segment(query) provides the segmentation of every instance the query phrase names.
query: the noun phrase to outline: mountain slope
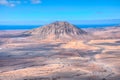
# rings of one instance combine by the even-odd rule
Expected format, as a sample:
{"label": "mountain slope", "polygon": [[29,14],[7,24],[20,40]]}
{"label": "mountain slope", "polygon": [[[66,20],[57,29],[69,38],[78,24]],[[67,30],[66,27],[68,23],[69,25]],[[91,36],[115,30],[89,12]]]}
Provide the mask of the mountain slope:
{"label": "mountain slope", "polygon": [[47,39],[58,40],[56,39],[64,40],[79,39],[84,39],[84,36],[88,35],[87,34],[87,32],[83,31],[85,30],[80,29],[73,25],[67,22],[55,21],[57,22],[54,22],[52,23],[38,28],[25,32],[25,34],[28,34],[34,37],[41,39]]}

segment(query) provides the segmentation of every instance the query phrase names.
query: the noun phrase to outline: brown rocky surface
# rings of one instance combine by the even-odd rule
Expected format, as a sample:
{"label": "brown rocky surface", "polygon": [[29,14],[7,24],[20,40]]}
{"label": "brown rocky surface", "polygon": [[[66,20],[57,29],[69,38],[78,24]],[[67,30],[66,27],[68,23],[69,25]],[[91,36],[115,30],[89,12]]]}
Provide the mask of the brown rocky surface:
{"label": "brown rocky surface", "polygon": [[[108,33],[112,34],[112,30],[116,31],[115,35],[119,35],[118,29],[112,28],[108,28],[100,32],[99,31],[99,36],[107,36],[107,38],[103,39],[98,38],[94,37],[93,39],[81,39],[81,36],[84,35],[87,37],[89,32],[87,32],[87,33],[82,30],[77,28],[70,24],[65,22],[56,22],[52,24],[49,25],[52,27],[52,29],[48,29],[51,27],[46,26],[25,32],[25,33],[29,34],[28,33],[32,35],[33,36],[19,36],[13,37],[14,34],[13,34],[9,34],[13,36],[9,37],[4,37],[0,38],[0,43],[1,41],[0,48],[0,80],[120,80],[120,39],[114,37],[111,40],[110,35],[106,35],[104,34]],[[69,41],[64,41],[63,42],[64,37],[67,39],[72,39]],[[66,25],[66,24],[70,26],[66,28],[62,25]],[[60,40],[55,40],[52,38],[60,39],[62,39],[62,41]],[[51,34],[55,36],[50,38],[49,38]],[[98,31],[94,30],[96,31],[92,34],[98,33]],[[55,35],[54,31],[59,31]],[[56,29],[52,31],[53,28],[55,28],[59,28],[57,29]],[[44,35],[46,39],[42,38],[42,35],[44,38]],[[55,26],[59,24],[61,26]],[[11,32],[4,32],[7,33],[11,33]],[[63,30],[63,33],[60,31]],[[12,33],[13,33],[15,32],[13,30]],[[4,35],[3,33],[0,35]],[[48,40],[52,39],[52,41]],[[79,35],[80,39],[78,37]],[[76,34],[77,31],[77,36]],[[43,39],[45,40],[40,40]]]}
{"label": "brown rocky surface", "polygon": [[88,35],[86,31],[85,33],[85,31],[81,29],[76,27],[76,26],[71,24],[67,22],[59,21],[55,21],[57,22],[54,22],[50,24],[40,27],[36,29],[31,30],[24,33],[25,34],[31,35],[38,38],[42,40],[44,39],[59,40],[57,39],[63,40],[67,40],[80,39],[84,39],[86,35],[87,36]]}

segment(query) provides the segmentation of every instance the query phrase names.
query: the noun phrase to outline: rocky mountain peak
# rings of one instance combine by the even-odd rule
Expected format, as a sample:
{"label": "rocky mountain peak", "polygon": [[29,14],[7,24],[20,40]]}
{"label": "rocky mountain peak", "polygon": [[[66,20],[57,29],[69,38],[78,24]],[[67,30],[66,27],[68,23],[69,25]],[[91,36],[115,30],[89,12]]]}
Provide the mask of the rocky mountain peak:
{"label": "rocky mountain peak", "polygon": [[86,34],[88,33],[83,30],[79,28],[78,28],[75,26],[65,21],[57,21],[55,22],[54,22],[50,24],[37,28],[26,32],[26,34],[30,34],[32,36],[36,37],[40,39],[51,39],[56,40],[57,39],[64,40],[79,39],[83,38],[84,35],[88,35]]}

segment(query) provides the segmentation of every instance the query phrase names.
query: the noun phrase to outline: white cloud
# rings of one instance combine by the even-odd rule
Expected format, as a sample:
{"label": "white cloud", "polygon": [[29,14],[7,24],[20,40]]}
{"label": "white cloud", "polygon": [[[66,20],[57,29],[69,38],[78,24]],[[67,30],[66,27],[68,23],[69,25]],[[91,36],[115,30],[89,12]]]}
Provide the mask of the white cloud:
{"label": "white cloud", "polygon": [[0,5],[8,5],[10,3],[6,0],[0,0]]}
{"label": "white cloud", "polygon": [[7,0],[0,0],[0,5],[13,7],[16,5],[14,3]]}
{"label": "white cloud", "polygon": [[9,4],[9,6],[14,7],[16,5],[14,4]]}
{"label": "white cloud", "polygon": [[10,0],[12,1],[9,1],[9,3],[20,4],[22,2],[18,0],[14,1]]}
{"label": "white cloud", "polygon": [[23,4],[21,3],[25,4],[29,2],[33,4],[40,4],[41,2],[41,0],[27,0],[23,1],[19,0],[0,0],[0,5],[13,7],[19,4]]}
{"label": "white cloud", "polygon": [[40,4],[41,2],[41,0],[31,0],[31,3],[34,4]]}

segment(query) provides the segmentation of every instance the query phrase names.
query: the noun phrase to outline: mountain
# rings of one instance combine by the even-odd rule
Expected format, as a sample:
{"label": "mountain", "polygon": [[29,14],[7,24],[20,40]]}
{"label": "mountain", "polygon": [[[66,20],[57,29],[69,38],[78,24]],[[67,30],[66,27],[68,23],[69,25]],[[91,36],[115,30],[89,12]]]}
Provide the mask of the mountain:
{"label": "mountain", "polygon": [[79,28],[76,27],[78,26],[75,26],[67,22],[59,21],[55,21],[57,22],[54,22],[50,24],[44,26],[31,30],[24,33],[25,34],[32,35],[30,36],[35,37],[43,40],[44,39],[60,40],[65,40],[78,39],[82,39],[87,35],[89,34],[85,31]]}

